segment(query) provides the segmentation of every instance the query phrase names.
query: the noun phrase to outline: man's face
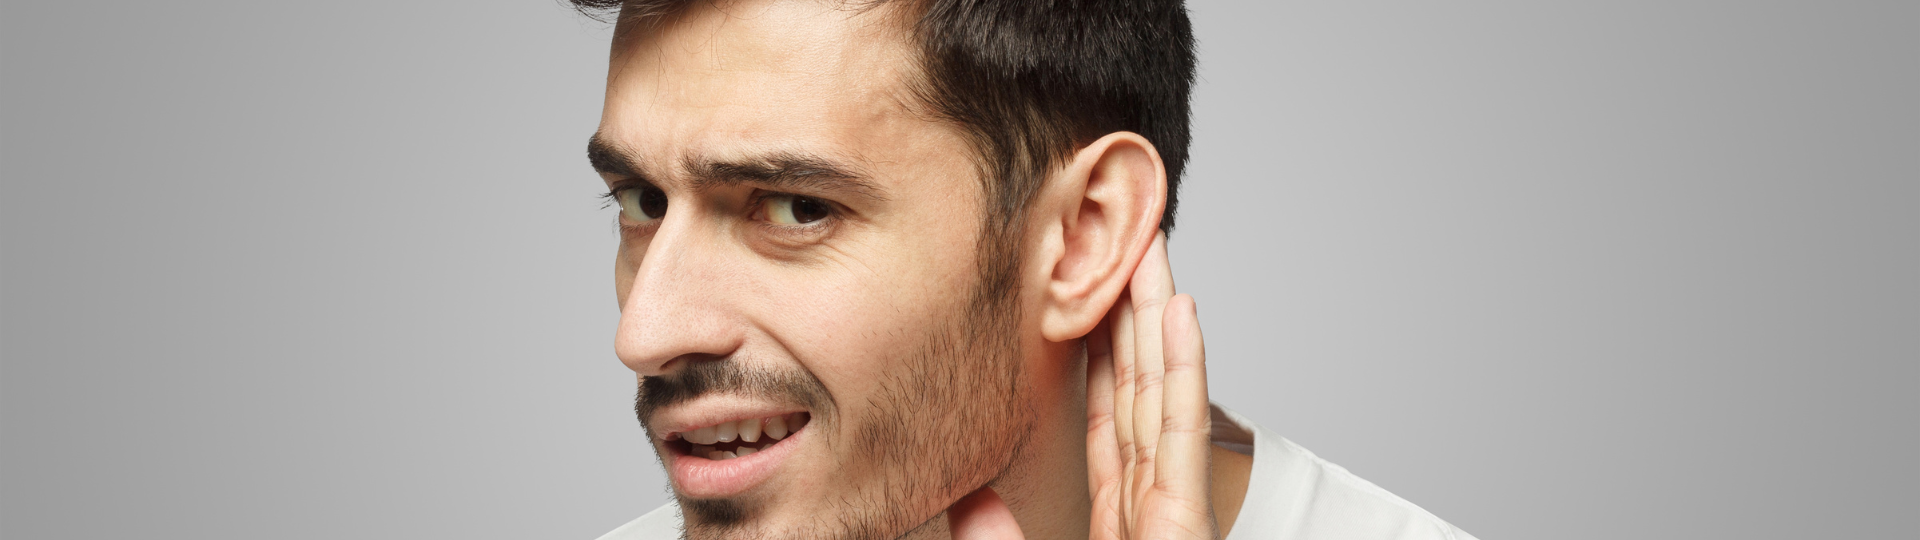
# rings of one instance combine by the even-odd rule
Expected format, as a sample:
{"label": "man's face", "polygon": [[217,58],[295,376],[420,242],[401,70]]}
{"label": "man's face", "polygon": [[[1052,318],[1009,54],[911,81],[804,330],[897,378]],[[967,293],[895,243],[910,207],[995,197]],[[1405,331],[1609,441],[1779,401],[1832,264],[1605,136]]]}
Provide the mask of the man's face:
{"label": "man's face", "polygon": [[642,376],[637,408],[673,483],[691,537],[895,537],[935,517],[953,500],[1007,470],[1030,428],[1014,300],[982,297],[975,255],[983,205],[971,151],[954,127],[913,113],[906,85],[913,67],[910,45],[887,7],[860,12],[813,2],[692,3],[687,12],[616,45],[594,160],[623,208],[615,279],[622,312],[616,347],[621,360]]}

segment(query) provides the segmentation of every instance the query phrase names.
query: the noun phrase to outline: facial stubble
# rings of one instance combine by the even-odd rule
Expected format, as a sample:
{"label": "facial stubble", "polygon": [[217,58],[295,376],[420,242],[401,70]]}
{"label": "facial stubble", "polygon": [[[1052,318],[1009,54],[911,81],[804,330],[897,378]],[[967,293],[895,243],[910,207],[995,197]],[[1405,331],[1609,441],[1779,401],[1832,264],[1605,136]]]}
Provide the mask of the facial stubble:
{"label": "facial stubble", "polygon": [[[825,502],[810,523],[773,530],[761,519],[765,501],[679,498],[685,538],[692,540],[720,538],[801,538],[882,539],[906,536],[936,520],[953,501],[1007,473],[1024,447],[1035,420],[1022,372],[1015,293],[1005,287],[1010,267],[981,272],[967,300],[950,315],[930,325],[924,342],[917,350],[900,355],[877,388],[849,441],[824,439],[829,446],[865,449],[836,456],[831,475],[852,484]],[[809,427],[815,437],[835,437],[842,416],[836,401],[817,378],[797,367],[786,369],[747,367],[726,357],[698,361],[673,375],[643,378],[635,409],[644,424],[654,410],[709,393],[746,395],[802,404],[814,415]]]}

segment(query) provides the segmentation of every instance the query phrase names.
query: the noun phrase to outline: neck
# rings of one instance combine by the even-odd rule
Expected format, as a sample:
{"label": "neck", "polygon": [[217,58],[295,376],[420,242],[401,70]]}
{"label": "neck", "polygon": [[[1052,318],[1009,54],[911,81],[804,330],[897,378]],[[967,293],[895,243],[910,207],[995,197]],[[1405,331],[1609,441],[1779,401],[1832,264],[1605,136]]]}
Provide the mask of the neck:
{"label": "neck", "polygon": [[1091,512],[1087,473],[1085,349],[1078,340],[1064,344],[1047,343],[1043,350],[1045,359],[1032,364],[1033,403],[1037,409],[1036,424],[1023,455],[1016,457],[1016,467],[993,485],[1011,508],[1028,539],[1075,539],[1087,537]]}

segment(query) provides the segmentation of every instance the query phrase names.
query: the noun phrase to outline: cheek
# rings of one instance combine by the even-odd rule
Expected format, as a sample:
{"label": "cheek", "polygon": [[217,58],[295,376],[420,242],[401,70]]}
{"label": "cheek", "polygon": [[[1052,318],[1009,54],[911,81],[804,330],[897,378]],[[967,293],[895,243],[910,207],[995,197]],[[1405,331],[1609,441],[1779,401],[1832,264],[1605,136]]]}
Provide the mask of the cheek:
{"label": "cheek", "polygon": [[[970,282],[964,273],[946,272],[929,261],[895,259],[903,264],[890,271],[843,273],[785,280],[779,292],[768,295],[775,310],[764,322],[776,336],[829,389],[842,406],[860,410],[882,380],[903,376],[897,371],[910,365],[911,355],[923,355],[935,333],[946,333],[959,316]],[[848,410],[856,419],[865,413]]]}
{"label": "cheek", "polygon": [[615,276],[616,297],[619,305],[624,307],[632,289],[641,260],[647,250],[647,243],[646,239],[628,238],[626,233],[622,232],[622,238],[616,250],[614,270]]}
{"label": "cheek", "polygon": [[[860,402],[858,398],[869,393],[874,382],[880,380],[899,355],[916,349],[922,339],[925,316],[919,312],[924,306],[882,292],[885,288],[868,284],[857,287],[824,287],[807,291],[809,283],[798,283],[793,295],[785,295],[781,311],[787,314],[773,316],[768,325],[781,328],[779,337],[816,377],[820,378],[842,405]],[[822,283],[815,281],[811,285],[818,287]]]}

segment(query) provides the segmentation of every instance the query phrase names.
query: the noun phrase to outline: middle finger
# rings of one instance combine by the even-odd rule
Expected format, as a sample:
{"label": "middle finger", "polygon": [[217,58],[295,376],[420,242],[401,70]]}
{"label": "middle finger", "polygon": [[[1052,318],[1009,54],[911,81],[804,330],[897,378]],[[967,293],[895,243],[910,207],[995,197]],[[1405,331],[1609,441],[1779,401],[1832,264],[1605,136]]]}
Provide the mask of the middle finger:
{"label": "middle finger", "polygon": [[1157,471],[1153,469],[1163,420],[1162,410],[1164,390],[1164,357],[1162,327],[1165,307],[1175,292],[1163,235],[1157,235],[1133,276],[1129,289],[1132,306],[1133,367],[1135,374],[1132,433],[1136,448],[1136,480],[1150,486]]}

